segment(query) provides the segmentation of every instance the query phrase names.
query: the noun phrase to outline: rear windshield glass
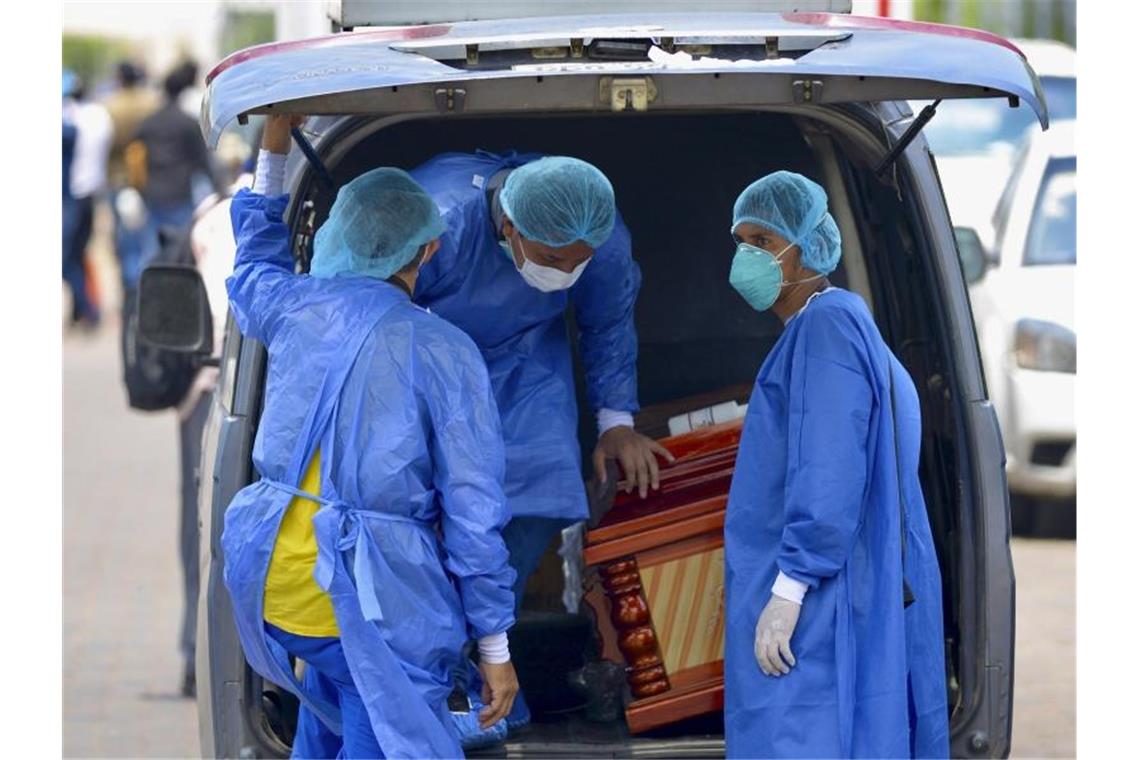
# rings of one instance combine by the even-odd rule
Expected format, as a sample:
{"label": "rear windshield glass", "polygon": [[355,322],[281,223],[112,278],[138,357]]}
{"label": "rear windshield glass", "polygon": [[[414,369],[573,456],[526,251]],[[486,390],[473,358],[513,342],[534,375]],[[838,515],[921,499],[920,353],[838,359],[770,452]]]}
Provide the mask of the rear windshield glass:
{"label": "rear windshield glass", "polygon": [[[923,133],[936,156],[972,155],[996,149],[1012,150],[1030,129],[1038,124],[1033,110],[1023,103],[1016,108],[1010,108],[1005,98],[946,100],[941,103],[934,118],[924,129]],[[1076,115],[1076,79],[1067,77],[1044,77],[1041,81],[1051,122],[1074,119]],[[916,102],[915,112],[929,101]]]}
{"label": "rear windshield glass", "polygon": [[1076,264],[1076,157],[1051,159],[1047,166],[1041,188],[1038,193],[1026,244],[1024,265]]}

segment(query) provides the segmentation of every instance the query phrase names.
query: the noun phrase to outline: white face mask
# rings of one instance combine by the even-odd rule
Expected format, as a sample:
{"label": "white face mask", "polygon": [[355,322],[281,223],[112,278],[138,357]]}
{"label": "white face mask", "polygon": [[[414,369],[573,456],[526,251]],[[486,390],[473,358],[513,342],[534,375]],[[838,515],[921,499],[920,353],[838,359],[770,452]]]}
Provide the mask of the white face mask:
{"label": "white face mask", "polygon": [[[583,272],[590,259],[583,261],[569,273],[550,267],[536,264],[527,257],[523,248],[523,264],[521,268],[516,265],[517,270],[528,285],[542,292],[546,293],[569,289],[574,285]],[[501,244],[513,263],[515,260],[510,240],[501,240]],[[520,249],[522,244],[520,237]]]}

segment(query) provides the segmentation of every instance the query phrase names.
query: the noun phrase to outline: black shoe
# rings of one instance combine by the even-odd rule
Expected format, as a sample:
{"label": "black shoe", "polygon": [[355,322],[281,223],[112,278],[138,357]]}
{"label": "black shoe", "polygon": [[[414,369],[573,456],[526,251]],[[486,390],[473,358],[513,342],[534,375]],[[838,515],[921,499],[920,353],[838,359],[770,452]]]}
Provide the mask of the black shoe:
{"label": "black shoe", "polygon": [[188,665],[184,671],[181,688],[181,696],[188,698],[196,698],[196,675],[193,665]]}

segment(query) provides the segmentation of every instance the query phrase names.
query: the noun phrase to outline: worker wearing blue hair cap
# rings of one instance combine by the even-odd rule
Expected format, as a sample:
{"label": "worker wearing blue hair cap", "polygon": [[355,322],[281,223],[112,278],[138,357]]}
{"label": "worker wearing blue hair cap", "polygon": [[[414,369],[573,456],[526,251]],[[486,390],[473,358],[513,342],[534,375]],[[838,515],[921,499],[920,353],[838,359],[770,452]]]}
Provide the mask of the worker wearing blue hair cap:
{"label": "worker wearing blue hair cap", "polygon": [[[341,188],[328,219],[316,233],[311,276],[295,274],[282,182],[292,123],[285,117],[268,118],[253,191],[241,190],[230,205],[237,247],[234,271],[226,283],[234,318],[244,337],[266,344],[268,359],[265,398],[252,455],[258,479],[238,492],[226,510],[223,537],[224,577],[246,659],[255,671],[301,698],[293,757],[460,757],[462,746],[446,701],[467,640],[478,640],[486,706],[478,714],[482,727],[502,729],[518,688],[508,649],[507,632],[514,622],[513,578],[501,532],[509,517],[503,486],[504,458],[499,419],[485,365],[475,345],[462,331],[410,302],[419,270],[436,253],[443,226],[434,202],[403,170],[373,169]],[[290,654],[306,663],[303,682],[294,675]]]}
{"label": "worker wearing blue hair cap", "polygon": [[840,235],[822,187],[798,174],[777,171],[743,190],[734,207],[732,234],[737,243],[729,279],[733,287],[758,311],[773,310],[786,327],[761,367],[745,420],[725,521],[726,605],[725,697],[726,749],[729,757],[947,757],[949,752],[940,573],[918,475],[921,422],[919,398],[909,375],[887,347],[861,297],[828,284],[841,256]]}
{"label": "worker wearing blue hair cap", "polygon": [[[612,186],[601,170],[577,158],[528,154],[493,155],[482,151],[475,154],[443,153],[410,172],[435,199],[446,225],[439,253],[422,269],[414,300],[467,332],[486,359],[502,422],[507,464],[506,488],[512,519],[503,533],[517,574],[515,592],[518,603],[545,550],[562,529],[588,517],[578,437],[579,419],[566,310],[571,303],[587,398],[597,421],[599,438],[593,457],[594,474],[605,483],[607,459],[616,459],[627,475],[626,490],[637,489],[642,496],[658,485],[658,455],[672,459],[660,445],[634,431],[632,414],[638,410],[634,308],[640,285],[640,271],[631,254],[631,237],[617,210]],[[509,721],[513,728],[529,719],[522,697]]]}

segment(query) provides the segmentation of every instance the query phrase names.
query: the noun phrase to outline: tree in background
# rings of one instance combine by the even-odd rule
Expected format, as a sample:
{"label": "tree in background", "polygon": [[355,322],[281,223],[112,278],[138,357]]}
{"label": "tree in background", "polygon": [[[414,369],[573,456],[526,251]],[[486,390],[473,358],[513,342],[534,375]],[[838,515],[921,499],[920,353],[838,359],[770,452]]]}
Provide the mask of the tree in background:
{"label": "tree in background", "polygon": [[979,28],[1007,37],[1050,38],[1076,46],[1076,0],[914,0],[914,14],[916,20]]}
{"label": "tree in background", "polygon": [[271,42],[276,39],[276,24],[275,15],[272,10],[241,10],[228,6],[225,11],[225,22],[221,26],[218,44],[219,57],[222,58],[231,53],[254,45]]}
{"label": "tree in background", "polygon": [[83,81],[93,85],[111,76],[115,65],[120,60],[134,58],[134,46],[126,40],[95,35],[64,33],[62,43],[63,68],[71,70],[78,74]]}

